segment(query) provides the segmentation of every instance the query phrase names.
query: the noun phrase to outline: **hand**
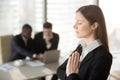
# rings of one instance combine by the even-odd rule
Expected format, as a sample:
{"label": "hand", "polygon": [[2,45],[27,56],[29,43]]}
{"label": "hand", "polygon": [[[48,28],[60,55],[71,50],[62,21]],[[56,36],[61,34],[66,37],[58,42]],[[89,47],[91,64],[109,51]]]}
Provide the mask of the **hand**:
{"label": "hand", "polygon": [[73,73],[78,73],[79,68],[80,64],[80,60],[79,53],[77,51],[73,53],[72,56],[69,57],[68,62],[66,68],[66,72],[67,76],[68,76]]}
{"label": "hand", "polygon": [[44,58],[44,55],[42,54],[40,54],[36,56],[36,59],[40,60]]}
{"label": "hand", "polygon": [[27,56],[25,59],[27,60],[31,60],[33,59]]}
{"label": "hand", "polygon": [[33,54],[33,56],[31,57],[36,58],[37,54]]}
{"label": "hand", "polygon": [[38,54],[34,53],[31,60],[36,60],[37,59],[37,55]]}

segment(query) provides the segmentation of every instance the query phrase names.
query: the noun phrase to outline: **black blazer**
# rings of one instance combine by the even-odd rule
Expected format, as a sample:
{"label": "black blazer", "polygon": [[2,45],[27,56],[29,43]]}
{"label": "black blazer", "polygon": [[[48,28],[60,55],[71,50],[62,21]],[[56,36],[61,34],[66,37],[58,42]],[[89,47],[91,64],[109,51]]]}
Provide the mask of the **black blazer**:
{"label": "black blazer", "polygon": [[36,53],[40,54],[38,53],[43,53],[48,50],[51,50],[57,49],[59,41],[59,35],[55,33],[51,33],[53,34],[53,38],[50,40],[51,44],[52,44],[50,48],[48,49],[46,47],[45,39],[43,39],[43,32],[38,32],[40,33],[36,34],[34,40],[35,46],[36,50],[35,48],[36,52]]}
{"label": "black blazer", "polygon": [[9,61],[13,61],[19,59],[23,59],[27,56],[32,57],[33,53],[33,39],[31,38],[27,40],[27,45],[25,45],[24,40],[22,38],[21,34],[14,36],[11,42],[11,53]]}
{"label": "black blazer", "polygon": [[[67,77],[66,76],[66,67],[68,59],[57,69],[57,73],[58,77],[62,80],[107,80],[107,78],[109,74],[112,62],[112,56],[107,49],[103,46],[100,46],[98,47],[92,51],[88,53],[81,63],[80,66],[78,74],[72,73],[74,74],[72,74]],[[79,53],[81,53],[80,51]]]}

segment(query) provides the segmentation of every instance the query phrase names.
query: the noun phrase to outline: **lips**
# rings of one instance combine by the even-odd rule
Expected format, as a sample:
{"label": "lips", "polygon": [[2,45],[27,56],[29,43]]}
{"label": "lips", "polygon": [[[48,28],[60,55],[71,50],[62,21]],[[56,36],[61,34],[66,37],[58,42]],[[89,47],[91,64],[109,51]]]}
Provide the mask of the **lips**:
{"label": "lips", "polygon": [[74,32],[78,33],[80,32],[76,31]]}

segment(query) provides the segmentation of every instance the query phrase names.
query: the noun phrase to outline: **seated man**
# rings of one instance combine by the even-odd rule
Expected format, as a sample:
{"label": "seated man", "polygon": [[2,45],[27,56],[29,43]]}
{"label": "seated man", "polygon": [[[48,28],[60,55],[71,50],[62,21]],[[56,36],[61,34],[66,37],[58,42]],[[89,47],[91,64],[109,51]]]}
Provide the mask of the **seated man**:
{"label": "seated man", "polygon": [[21,34],[14,36],[11,43],[11,53],[9,61],[13,61],[19,59],[26,59],[24,58],[28,57],[32,58],[33,52],[32,53],[33,49],[32,46],[33,48],[33,39],[31,37],[32,28],[29,24],[25,24],[22,28],[22,30]]}
{"label": "seated man", "polygon": [[[40,59],[44,58],[44,55],[43,55],[45,51],[57,49],[59,41],[59,35],[56,33],[52,32],[52,24],[48,22],[47,22],[43,24],[43,31],[38,33],[38,34],[35,35],[35,39],[34,40],[36,48],[36,53],[38,54],[37,58]],[[54,79],[58,77],[55,75],[54,75],[52,80],[56,80],[58,79]]]}
{"label": "seated man", "polygon": [[36,34],[34,40],[36,49],[36,53],[40,55],[40,56],[38,57],[43,58],[43,55],[45,51],[57,49],[59,40],[59,35],[56,33],[52,32],[52,24],[48,22],[47,22],[45,23],[44,23],[43,27],[43,31]]}

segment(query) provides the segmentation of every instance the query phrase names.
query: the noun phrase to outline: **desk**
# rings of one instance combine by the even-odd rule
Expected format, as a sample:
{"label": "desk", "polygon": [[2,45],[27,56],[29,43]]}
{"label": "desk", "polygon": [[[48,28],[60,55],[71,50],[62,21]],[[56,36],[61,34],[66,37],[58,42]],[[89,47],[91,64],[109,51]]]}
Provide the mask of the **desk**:
{"label": "desk", "polygon": [[[17,80],[19,79],[17,78],[22,78],[18,80],[24,80],[32,79],[45,76],[53,74],[55,74],[58,67],[65,59],[61,57],[59,60],[59,62],[48,64],[43,65],[45,66],[36,67],[32,67],[26,64],[22,66],[17,67],[16,71],[15,72],[14,74],[14,70],[5,72],[1,70],[0,71],[0,80]],[[11,63],[7,63],[14,66],[12,61]],[[13,76],[15,75],[19,76],[17,77]]]}
{"label": "desk", "polygon": [[114,71],[110,73],[110,76],[114,77],[116,80],[120,80],[120,71]]}
{"label": "desk", "polygon": [[113,61],[110,73],[110,76],[116,79],[116,80],[120,80],[120,54],[114,54],[113,57]]}

